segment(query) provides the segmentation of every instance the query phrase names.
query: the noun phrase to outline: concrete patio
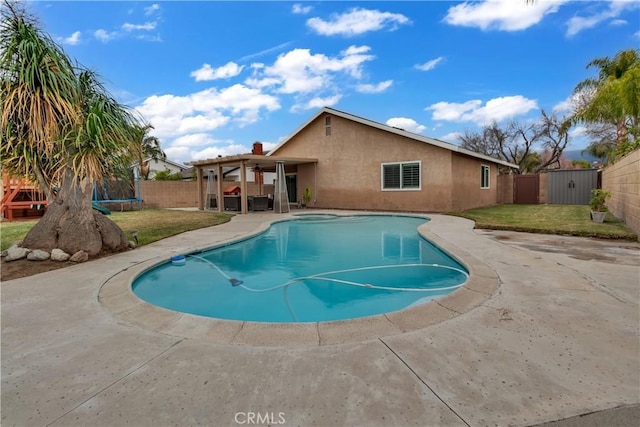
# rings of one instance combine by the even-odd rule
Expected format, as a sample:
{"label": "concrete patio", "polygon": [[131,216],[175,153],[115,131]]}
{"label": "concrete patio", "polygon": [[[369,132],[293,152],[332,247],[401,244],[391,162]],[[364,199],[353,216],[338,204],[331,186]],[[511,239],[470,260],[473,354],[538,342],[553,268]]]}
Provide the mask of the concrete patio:
{"label": "concrete patio", "polygon": [[[221,226],[185,233],[129,252],[59,270],[2,283],[2,382],[1,425],[16,426],[301,425],[340,426],[534,425],[564,419],[555,425],[637,425],[640,399],[640,245],[636,243],[508,232],[474,230],[471,220],[438,215],[419,230],[468,265],[474,280],[452,295],[414,310],[340,323],[283,326],[220,321],[173,313],[138,301],[127,286],[131,278],[149,266],[175,254],[256,233],[281,216],[267,213],[238,216]],[[594,416],[571,418],[595,412]]]}

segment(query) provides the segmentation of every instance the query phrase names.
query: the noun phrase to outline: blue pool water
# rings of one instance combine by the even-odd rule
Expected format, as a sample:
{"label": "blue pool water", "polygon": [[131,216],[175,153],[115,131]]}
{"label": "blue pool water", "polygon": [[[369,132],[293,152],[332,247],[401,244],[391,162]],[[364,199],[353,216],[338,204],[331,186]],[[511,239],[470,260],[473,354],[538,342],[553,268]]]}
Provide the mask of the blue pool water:
{"label": "blue pool water", "polygon": [[140,298],[152,304],[176,311],[215,318],[263,322],[310,322],[340,320],[368,316],[400,310],[447,294],[464,284],[468,277],[466,269],[452,258],[418,235],[417,228],[428,219],[418,217],[369,215],[355,216],[322,215],[302,215],[296,220],[275,223],[264,233],[253,238],[201,253],[187,254],[185,259],[165,263],[139,276],[133,284],[133,291]]}

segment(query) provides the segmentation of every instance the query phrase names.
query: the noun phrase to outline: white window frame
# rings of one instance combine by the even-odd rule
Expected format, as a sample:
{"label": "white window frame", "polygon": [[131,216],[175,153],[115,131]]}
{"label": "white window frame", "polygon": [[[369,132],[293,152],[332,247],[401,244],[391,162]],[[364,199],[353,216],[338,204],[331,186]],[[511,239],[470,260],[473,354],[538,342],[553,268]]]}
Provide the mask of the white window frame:
{"label": "white window frame", "polygon": [[[481,179],[480,188],[483,189],[490,189],[490,183],[491,169],[489,165],[487,165],[481,164]],[[485,183],[485,175],[486,177],[486,186],[484,185]]]}
{"label": "white window frame", "polygon": [[[422,168],[420,160],[416,160],[412,161],[381,163],[381,191],[421,191],[422,179]],[[416,188],[413,187],[409,188],[403,188],[402,183],[403,179],[403,165],[418,164],[418,187]],[[384,170],[385,166],[389,166],[392,165],[400,165],[400,188],[385,188],[384,183],[385,174]]]}

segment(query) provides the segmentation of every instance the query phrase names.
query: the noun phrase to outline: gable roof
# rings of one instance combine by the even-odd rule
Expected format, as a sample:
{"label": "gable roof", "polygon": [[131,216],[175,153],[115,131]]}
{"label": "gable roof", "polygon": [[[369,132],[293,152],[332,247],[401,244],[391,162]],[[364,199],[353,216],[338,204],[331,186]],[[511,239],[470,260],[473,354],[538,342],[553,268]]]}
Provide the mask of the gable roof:
{"label": "gable roof", "polygon": [[302,130],[324,113],[330,114],[371,127],[395,134],[420,142],[432,145],[455,152],[511,168],[519,169],[518,165],[482,154],[465,149],[453,144],[442,141],[410,132],[394,127],[383,124],[328,107],[322,107],[317,113],[268,153],[266,156],[275,155],[277,151]]}
{"label": "gable roof", "polygon": [[[176,167],[182,170],[184,170],[188,168],[188,166],[172,161],[168,159],[164,159],[158,158],[159,159],[155,159],[156,163],[165,163]],[[150,157],[144,159],[145,162],[153,160],[155,160]]]}

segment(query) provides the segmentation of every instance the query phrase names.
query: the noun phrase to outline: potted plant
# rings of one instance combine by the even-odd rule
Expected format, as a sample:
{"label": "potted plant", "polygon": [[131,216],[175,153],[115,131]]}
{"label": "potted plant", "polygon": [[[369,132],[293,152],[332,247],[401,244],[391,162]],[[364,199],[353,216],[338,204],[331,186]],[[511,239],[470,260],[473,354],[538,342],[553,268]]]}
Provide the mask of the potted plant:
{"label": "potted plant", "polygon": [[603,223],[608,209],[606,205],[606,200],[611,196],[610,192],[605,190],[599,189],[592,189],[592,196],[589,203],[591,210],[591,219],[595,222],[599,223]]}
{"label": "potted plant", "polygon": [[305,207],[306,207],[309,202],[311,201],[312,197],[312,192],[310,188],[311,187],[306,187],[303,193],[303,201],[302,206]]}

